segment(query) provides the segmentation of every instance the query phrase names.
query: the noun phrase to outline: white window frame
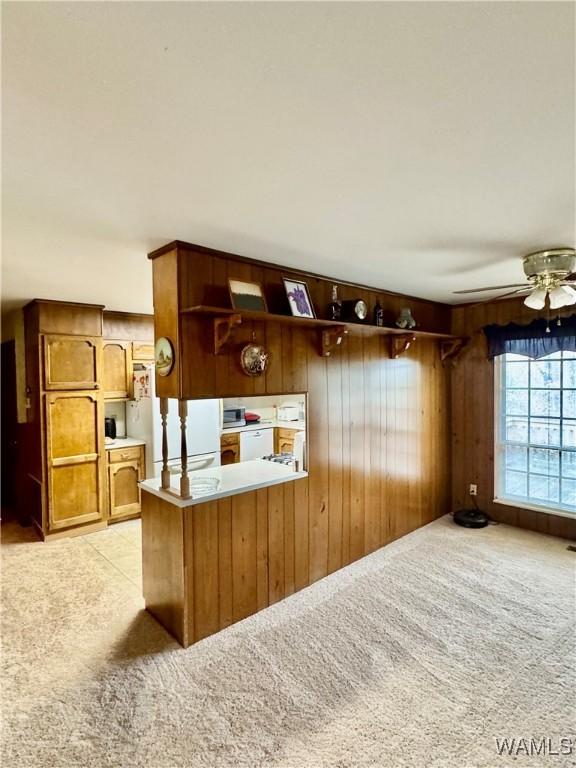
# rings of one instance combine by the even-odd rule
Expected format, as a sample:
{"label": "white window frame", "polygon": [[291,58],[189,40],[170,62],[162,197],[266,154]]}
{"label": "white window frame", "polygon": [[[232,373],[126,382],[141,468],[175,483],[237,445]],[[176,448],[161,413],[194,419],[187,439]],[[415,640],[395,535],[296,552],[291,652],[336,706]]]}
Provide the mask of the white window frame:
{"label": "white window frame", "polygon": [[499,495],[500,490],[503,486],[503,479],[505,472],[505,467],[503,455],[503,448],[506,444],[501,434],[504,421],[502,417],[502,396],[505,391],[503,378],[505,367],[501,356],[496,356],[494,360],[494,487],[493,491],[494,495],[493,502],[497,504],[575,519],[576,511],[572,511],[562,506],[552,506],[535,502],[531,500],[525,501],[515,498],[509,498]]}

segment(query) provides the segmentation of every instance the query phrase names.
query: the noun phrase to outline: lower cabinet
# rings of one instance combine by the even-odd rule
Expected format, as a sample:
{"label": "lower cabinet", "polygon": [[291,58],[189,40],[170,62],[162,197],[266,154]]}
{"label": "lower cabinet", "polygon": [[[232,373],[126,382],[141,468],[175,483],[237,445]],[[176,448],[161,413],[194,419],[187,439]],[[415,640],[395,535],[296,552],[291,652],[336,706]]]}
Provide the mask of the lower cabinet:
{"label": "lower cabinet", "polygon": [[294,451],[294,441],[297,430],[284,428],[276,428],[276,453],[287,453],[292,454]]}
{"label": "lower cabinet", "polygon": [[113,449],[108,451],[108,486],[109,508],[109,521],[112,522],[140,515],[141,510],[139,482],[144,478],[145,459],[144,446]]}
{"label": "lower cabinet", "polygon": [[240,437],[238,433],[235,433],[227,435],[221,435],[221,465],[226,465],[236,463],[240,461]]}

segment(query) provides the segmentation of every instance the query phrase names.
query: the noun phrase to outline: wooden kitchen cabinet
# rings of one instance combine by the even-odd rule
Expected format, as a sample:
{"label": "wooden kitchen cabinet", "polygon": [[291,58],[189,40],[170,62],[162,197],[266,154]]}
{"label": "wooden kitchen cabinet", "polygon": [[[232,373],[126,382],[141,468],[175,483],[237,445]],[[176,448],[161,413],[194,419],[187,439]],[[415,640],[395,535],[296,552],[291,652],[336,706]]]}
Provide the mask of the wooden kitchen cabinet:
{"label": "wooden kitchen cabinet", "polygon": [[135,447],[114,449],[108,451],[108,478],[109,518],[110,522],[139,516],[141,511],[140,492],[138,484],[144,478],[145,456],[144,445]]}
{"label": "wooden kitchen cabinet", "polygon": [[103,345],[103,389],[105,399],[127,399],[131,397],[132,389],[133,365],[132,358],[132,345],[130,341],[114,340],[104,340]]}
{"label": "wooden kitchen cabinet", "polygon": [[276,453],[288,453],[292,454],[294,451],[294,443],[295,435],[298,430],[283,428],[276,428]]}
{"label": "wooden kitchen cabinet", "polygon": [[226,465],[236,463],[240,461],[240,438],[239,433],[235,433],[227,435],[222,434],[220,442],[221,446],[221,464]]}
{"label": "wooden kitchen cabinet", "polygon": [[45,422],[48,511],[48,530],[52,531],[85,523],[101,521],[104,515],[106,493],[103,466],[103,424],[102,399],[100,393],[79,392],[49,393],[45,395]]}
{"label": "wooden kitchen cabinet", "polygon": [[42,337],[43,362],[44,370],[44,390],[66,390],[99,389],[99,376],[101,345],[101,338],[87,336],[55,335],[49,334]]}
{"label": "wooden kitchen cabinet", "polygon": [[137,342],[132,342],[132,361],[145,363],[146,362],[154,362],[155,358],[155,349],[153,343]]}

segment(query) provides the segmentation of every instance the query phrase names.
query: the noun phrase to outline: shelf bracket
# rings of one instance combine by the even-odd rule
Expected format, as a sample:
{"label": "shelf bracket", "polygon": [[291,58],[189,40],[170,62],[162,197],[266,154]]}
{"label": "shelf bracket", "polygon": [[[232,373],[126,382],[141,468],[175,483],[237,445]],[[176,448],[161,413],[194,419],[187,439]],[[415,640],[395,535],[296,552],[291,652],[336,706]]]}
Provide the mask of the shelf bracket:
{"label": "shelf bracket", "polygon": [[399,335],[392,335],[390,338],[390,358],[396,359],[407,351],[416,338],[415,334],[403,334]]}
{"label": "shelf bracket", "polygon": [[458,358],[462,351],[466,348],[470,341],[469,337],[464,338],[459,338],[440,342],[440,351],[441,361],[443,365],[449,364],[454,367]]}
{"label": "shelf bracket", "polygon": [[233,314],[222,317],[217,317],[213,319],[214,341],[214,354],[218,355],[228,341],[233,331],[234,327],[241,324],[242,320],[241,315],[237,314]]}
{"label": "shelf bracket", "polygon": [[333,350],[340,345],[345,336],[348,335],[348,329],[344,326],[336,326],[338,327],[323,329],[321,332],[321,350],[320,352],[321,356],[326,357],[330,356]]}

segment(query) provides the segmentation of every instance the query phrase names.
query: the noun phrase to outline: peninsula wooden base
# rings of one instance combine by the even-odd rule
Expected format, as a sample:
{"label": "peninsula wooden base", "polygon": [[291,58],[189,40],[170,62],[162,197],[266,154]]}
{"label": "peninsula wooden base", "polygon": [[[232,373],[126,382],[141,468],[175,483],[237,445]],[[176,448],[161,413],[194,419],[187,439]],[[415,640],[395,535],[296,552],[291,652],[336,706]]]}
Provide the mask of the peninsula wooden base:
{"label": "peninsula wooden base", "polygon": [[293,498],[307,494],[306,479],[183,508],[142,489],[143,590],[147,610],[185,647],[263,609],[308,584],[308,549],[299,545],[293,519],[284,519],[284,493]]}

